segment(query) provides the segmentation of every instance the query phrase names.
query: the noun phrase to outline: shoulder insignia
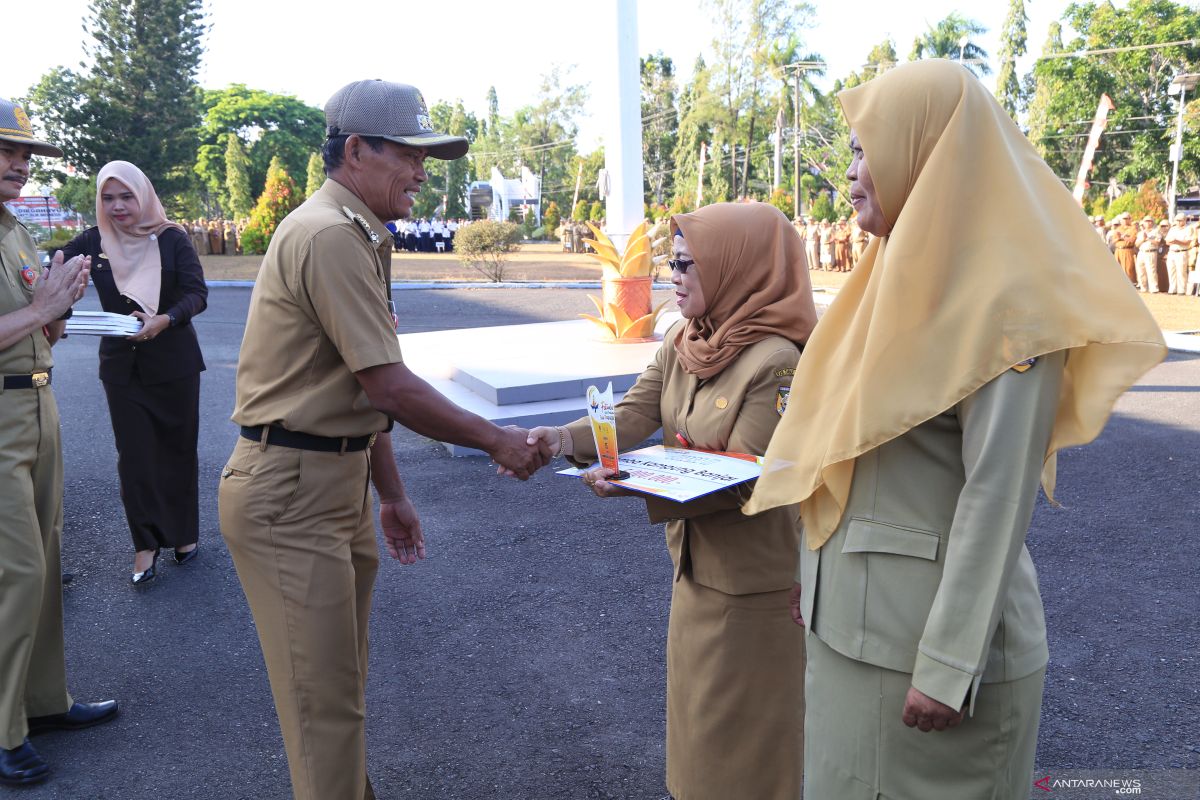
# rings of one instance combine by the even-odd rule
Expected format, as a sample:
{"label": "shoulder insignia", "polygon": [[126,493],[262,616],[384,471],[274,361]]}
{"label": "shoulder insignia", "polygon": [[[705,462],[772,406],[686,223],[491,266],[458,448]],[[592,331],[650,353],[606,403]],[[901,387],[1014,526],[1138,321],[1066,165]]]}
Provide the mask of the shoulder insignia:
{"label": "shoulder insignia", "polygon": [[1019,373],[1023,373],[1030,369],[1036,362],[1036,357],[1031,357],[1016,364],[1011,367],[1011,370]]}
{"label": "shoulder insignia", "polygon": [[784,377],[790,377],[794,376],[796,371],[795,368],[782,368],[775,370],[774,375],[781,378]]}
{"label": "shoulder insignia", "polygon": [[778,414],[782,417],[786,411],[791,388],[790,386],[779,386],[777,392],[776,407]]}
{"label": "shoulder insignia", "polygon": [[380,241],[380,237],[372,228],[366,219],[360,214],[353,211],[348,206],[342,206],[342,209],[347,218],[358,225],[364,232],[373,245],[378,245]]}

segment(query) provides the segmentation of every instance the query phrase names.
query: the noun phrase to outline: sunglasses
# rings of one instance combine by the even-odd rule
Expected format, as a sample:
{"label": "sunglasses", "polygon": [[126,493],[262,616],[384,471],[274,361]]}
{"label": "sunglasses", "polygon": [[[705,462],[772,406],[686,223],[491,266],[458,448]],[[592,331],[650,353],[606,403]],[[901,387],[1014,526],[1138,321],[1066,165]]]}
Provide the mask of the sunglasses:
{"label": "sunglasses", "polygon": [[677,271],[681,274],[685,274],[690,267],[695,264],[695,260],[685,260],[671,259],[666,262],[672,271]]}

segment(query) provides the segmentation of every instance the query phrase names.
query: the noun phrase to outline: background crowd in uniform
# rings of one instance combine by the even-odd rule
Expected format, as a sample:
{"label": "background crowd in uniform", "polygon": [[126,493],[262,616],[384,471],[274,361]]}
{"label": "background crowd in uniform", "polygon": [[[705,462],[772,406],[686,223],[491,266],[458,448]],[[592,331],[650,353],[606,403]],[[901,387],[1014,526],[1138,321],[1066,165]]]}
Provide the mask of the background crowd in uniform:
{"label": "background crowd in uniform", "polygon": [[461,226],[468,224],[468,220],[456,219],[443,220],[438,218],[399,219],[388,223],[388,228],[392,233],[395,251],[428,253],[443,252],[453,252],[454,235]]}
{"label": "background crowd in uniform", "polygon": [[1149,215],[1136,224],[1131,213],[1125,212],[1109,222],[1102,215],[1093,217],[1093,226],[1112,252],[1127,278],[1143,293],[1189,294],[1200,292],[1200,284],[1188,284],[1190,274],[1195,271],[1200,245],[1200,219],[1177,212],[1172,223],[1165,219],[1156,222]]}

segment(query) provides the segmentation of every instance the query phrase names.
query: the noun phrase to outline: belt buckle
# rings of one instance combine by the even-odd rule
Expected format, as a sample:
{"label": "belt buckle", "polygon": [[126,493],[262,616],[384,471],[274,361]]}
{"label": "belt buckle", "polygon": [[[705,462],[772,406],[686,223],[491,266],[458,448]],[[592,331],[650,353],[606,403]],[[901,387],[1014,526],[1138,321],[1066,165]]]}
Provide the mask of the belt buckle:
{"label": "belt buckle", "polygon": [[50,380],[50,373],[46,371],[39,371],[41,372],[36,372],[31,375],[33,386],[37,388],[43,387],[49,384]]}

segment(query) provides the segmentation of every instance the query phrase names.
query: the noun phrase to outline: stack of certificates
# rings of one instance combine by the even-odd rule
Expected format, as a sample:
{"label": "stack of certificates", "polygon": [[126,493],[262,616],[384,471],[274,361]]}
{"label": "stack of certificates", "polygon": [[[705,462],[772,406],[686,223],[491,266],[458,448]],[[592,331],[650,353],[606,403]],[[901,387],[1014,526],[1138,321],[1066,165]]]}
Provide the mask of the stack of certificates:
{"label": "stack of certificates", "polygon": [[83,311],[75,311],[71,318],[66,322],[66,333],[71,335],[128,336],[137,333],[142,327],[142,323],[138,318],[131,316],[105,312]]}

